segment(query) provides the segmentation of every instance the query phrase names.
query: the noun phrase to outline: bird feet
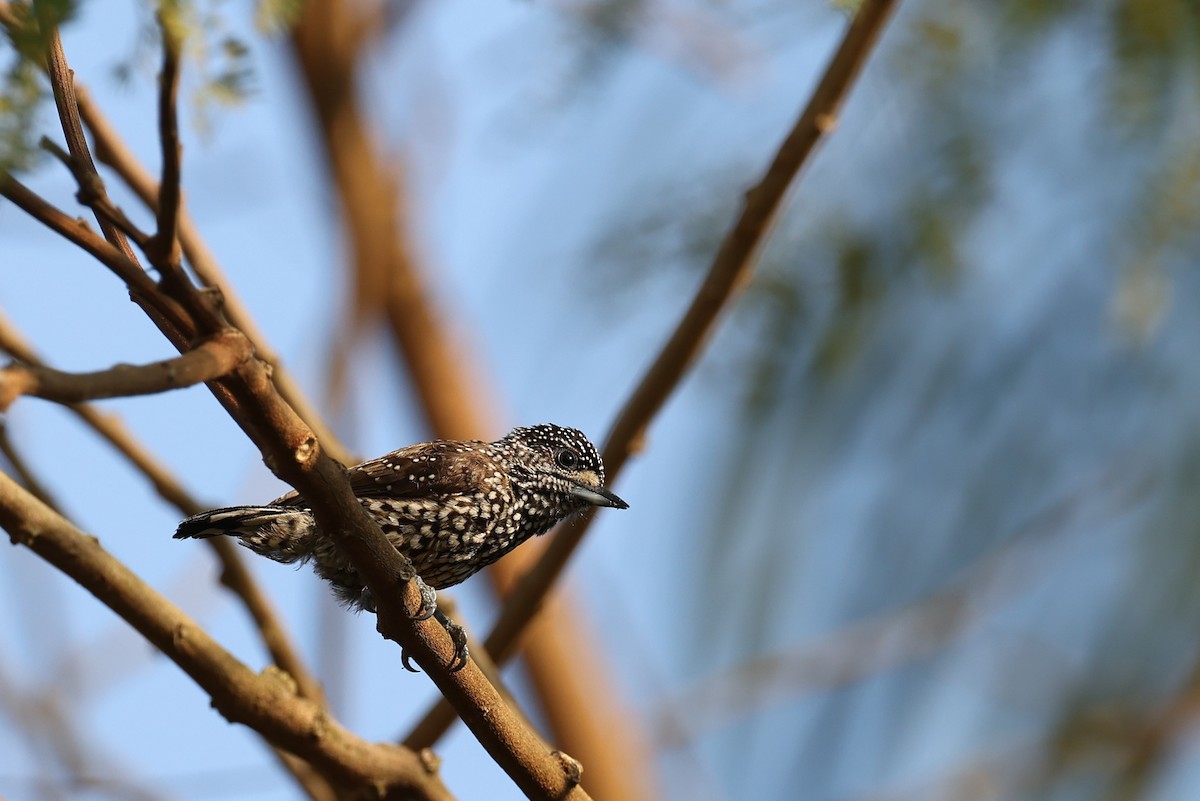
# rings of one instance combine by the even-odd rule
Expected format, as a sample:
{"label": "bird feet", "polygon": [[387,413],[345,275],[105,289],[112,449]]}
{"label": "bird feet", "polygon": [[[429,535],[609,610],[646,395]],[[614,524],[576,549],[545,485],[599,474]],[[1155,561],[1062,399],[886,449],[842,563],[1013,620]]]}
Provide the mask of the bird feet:
{"label": "bird feet", "polygon": [[434,616],[437,612],[436,591],[425,583],[418,574],[411,579],[415,582],[421,597],[421,604],[417,611],[412,618],[417,621],[422,621]]}
{"label": "bird feet", "polygon": [[469,652],[466,631],[462,626],[456,623],[448,616],[438,609],[433,615],[442,625],[449,635],[454,645],[454,655],[449,666],[450,672],[456,672],[466,666],[469,660]]}
{"label": "bird feet", "polygon": [[[413,616],[413,620],[422,621],[433,617],[444,627],[454,643],[454,655],[449,666],[450,672],[455,672],[465,667],[469,659],[469,653],[465,629],[437,608],[436,591],[430,587],[418,576],[413,577],[421,596],[421,605]],[[401,659],[403,667],[410,672],[420,672],[412,664],[407,653],[402,649]]]}

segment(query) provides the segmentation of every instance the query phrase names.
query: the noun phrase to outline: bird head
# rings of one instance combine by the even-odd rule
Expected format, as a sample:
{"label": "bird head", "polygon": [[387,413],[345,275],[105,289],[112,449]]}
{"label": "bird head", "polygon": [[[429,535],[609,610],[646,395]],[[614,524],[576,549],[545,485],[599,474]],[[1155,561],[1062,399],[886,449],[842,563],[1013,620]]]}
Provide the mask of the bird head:
{"label": "bird head", "polygon": [[538,481],[547,484],[568,495],[582,505],[601,506],[623,509],[628,508],[628,504],[604,486],[604,466],[594,446],[580,430],[549,424],[517,428],[500,441],[521,452],[523,467],[535,474]]}

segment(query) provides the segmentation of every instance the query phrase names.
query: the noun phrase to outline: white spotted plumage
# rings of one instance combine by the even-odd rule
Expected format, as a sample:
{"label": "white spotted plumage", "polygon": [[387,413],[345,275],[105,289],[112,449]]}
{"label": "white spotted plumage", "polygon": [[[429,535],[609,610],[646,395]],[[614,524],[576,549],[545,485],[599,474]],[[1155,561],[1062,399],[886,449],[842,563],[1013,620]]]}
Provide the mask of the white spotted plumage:
{"label": "white spotted plumage", "polygon": [[[604,468],[595,448],[579,430],[546,424],[516,429],[493,443],[439,440],[403,448],[349,469],[351,488],[368,513],[374,517],[392,545],[411,559],[419,576],[435,590],[457,584],[533,536],[546,532],[557,522],[594,504],[626,509],[626,503],[604,488]],[[280,563],[311,562],[317,574],[330,582],[338,596],[351,607],[373,609],[373,600],[351,563],[323,533],[302,497],[293,491],[265,505],[223,508],[197,515],[181,523],[175,537],[236,536],[243,545]]]}

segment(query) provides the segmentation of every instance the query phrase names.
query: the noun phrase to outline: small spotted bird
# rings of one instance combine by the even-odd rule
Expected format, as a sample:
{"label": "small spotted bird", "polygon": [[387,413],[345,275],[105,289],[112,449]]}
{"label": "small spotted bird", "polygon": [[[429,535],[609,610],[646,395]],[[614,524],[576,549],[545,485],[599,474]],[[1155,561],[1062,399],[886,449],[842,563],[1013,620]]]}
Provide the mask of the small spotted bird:
{"label": "small spotted bird", "polygon": [[[515,429],[495,442],[441,440],[409,446],[349,468],[351,489],[392,545],[413,562],[430,615],[437,615],[454,637],[458,656],[465,665],[465,634],[436,609],[432,591],[462,582],[531,537],[545,533],[558,522],[593,505],[625,509],[629,505],[604,487],[604,468],[595,446],[577,429],[547,424]],[[322,531],[304,498],[293,491],[265,505],[220,508],[192,516],[180,524],[174,538],[203,538],[220,535],[236,536],[242,546],[281,563],[311,562],[317,574],[329,582],[338,598],[352,608],[375,611],[374,599],[352,563]]]}

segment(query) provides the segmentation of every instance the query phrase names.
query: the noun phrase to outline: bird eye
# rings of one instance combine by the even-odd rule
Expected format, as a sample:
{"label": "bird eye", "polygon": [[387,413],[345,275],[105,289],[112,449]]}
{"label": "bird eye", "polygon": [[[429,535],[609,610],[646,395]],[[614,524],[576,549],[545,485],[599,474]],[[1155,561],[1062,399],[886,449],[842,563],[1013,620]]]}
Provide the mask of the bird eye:
{"label": "bird eye", "polygon": [[564,448],[557,451],[555,455],[555,462],[561,469],[570,470],[578,466],[579,457],[572,449]]}

